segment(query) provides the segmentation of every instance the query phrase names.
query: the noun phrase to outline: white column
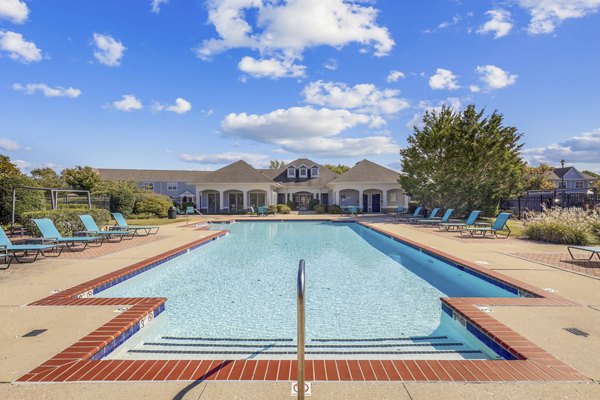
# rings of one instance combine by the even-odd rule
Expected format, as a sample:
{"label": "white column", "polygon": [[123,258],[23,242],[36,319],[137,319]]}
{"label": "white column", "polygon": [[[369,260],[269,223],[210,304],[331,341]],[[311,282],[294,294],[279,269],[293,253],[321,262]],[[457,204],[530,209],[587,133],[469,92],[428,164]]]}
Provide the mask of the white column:
{"label": "white column", "polygon": [[219,190],[219,210],[217,210],[217,213],[220,213],[222,209],[223,211],[224,209],[224,192],[221,190]]}
{"label": "white column", "polygon": [[246,211],[249,207],[248,204],[248,192],[244,190],[243,193],[243,207]]}
{"label": "white column", "polygon": [[[359,190],[359,207],[362,212],[363,209],[363,190]],[[368,204],[366,205],[368,206]],[[368,209],[368,207],[366,208]]]}
{"label": "white column", "polygon": [[383,212],[385,213],[387,212],[388,200],[388,190],[383,190],[383,204],[382,209],[383,207]]}
{"label": "white column", "polygon": [[333,192],[333,200],[334,200],[332,204],[340,205],[339,204],[339,191],[335,190]]}

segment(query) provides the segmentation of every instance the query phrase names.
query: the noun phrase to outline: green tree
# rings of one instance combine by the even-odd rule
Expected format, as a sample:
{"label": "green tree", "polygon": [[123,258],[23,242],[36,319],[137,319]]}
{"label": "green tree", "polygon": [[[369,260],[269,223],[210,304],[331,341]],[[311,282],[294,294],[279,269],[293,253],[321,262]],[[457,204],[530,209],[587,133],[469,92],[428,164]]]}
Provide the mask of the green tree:
{"label": "green tree", "polygon": [[[23,174],[16,165],[11,162],[9,157],[0,154],[0,224],[5,224],[10,223],[12,211],[12,191],[15,186],[36,186],[33,179]],[[16,193],[17,199],[15,213],[17,222],[22,222],[21,216],[26,212],[44,210],[45,208],[45,198],[43,192],[24,189],[17,189]]]}
{"label": "green tree", "polygon": [[93,194],[110,195],[110,209],[114,212],[120,212],[127,217],[133,212],[136,200],[136,194],[138,190],[135,183],[131,181],[116,181],[100,180],[94,187],[92,191]]}
{"label": "green tree", "polygon": [[553,189],[556,187],[555,184],[548,179],[548,173],[554,170],[554,167],[548,164],[544,163],[540,163],[540,165],[536,167],[530,166],[525,166],[524,172],[523,183],[523,191],[537,190],[548,189]]}
{"label": "green tree", "polygon": [[62,171],[62,177],[68,186],[73,189],[84,190],[88,190],[92,191],[95,185],[99,183],[101,179],[99,175],[95,170],[88,166],[83,167],[79,166],[74,167],[76,168],[66,169]]}
{"label": "green tree", "polygon": [[475,105],[469,105],[461,112],[455,112],[444,106],[439,112],[433,111],[426,112],[423,118],[423,128],[415,127],[413,134],[408,137],[408,146],[400,150],[402,172],[399,181],[406,191],[428,207],[436,206],[456,209],[459,214],[478,208],[488,215],[495,214],[500,200],[516,195],[521,191],[524,164],[520,156],[522,134],[518,133],[516,128],[503,126],[503,116],[496,112],[484,118],[484,110],[477,111]]}
{"label": "green tree", "polygon": [[333,172],[339,175],[340,175],[349,170],[351,168],[348,166],[340,164],[337,165],[329,164],[322,165],[327,168]]}
{"label": "green tree", "polygon": [[46,167],[44,168],[40,168],[34,169],[30,171],[31,176],[38,186],[52,188],[65,188],[65,183],[62,177],[55,172],[52,168]]}
{"label": "green tree", "polygon": [[270,160],[270,164],[269,168],[272,169],[279,169],[284,167],[285,166],[285,162],[282,160]]}

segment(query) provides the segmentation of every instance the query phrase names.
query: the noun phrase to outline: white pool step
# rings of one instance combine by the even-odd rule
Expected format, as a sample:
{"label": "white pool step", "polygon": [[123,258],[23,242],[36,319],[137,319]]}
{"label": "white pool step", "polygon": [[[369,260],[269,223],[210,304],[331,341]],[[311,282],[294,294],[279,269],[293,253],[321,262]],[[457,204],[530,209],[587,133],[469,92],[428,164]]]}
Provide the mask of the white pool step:
{"label": "white pool step", "polygon": [[[356,339],[351,338],[341,339],[310,339],[305,346],[305,357],[315,359],[370,359],[374,358],[397,359],[486,359],[481,351],[470,348],[462,343],[444,336],[431,337]],[[212,359],[216,358],[235,359],[294,359],[296,355],[296,343],[291,339],[210,338],[163,337],[158,340],[145,342],[127,352],[127,356],[133,358]]]}

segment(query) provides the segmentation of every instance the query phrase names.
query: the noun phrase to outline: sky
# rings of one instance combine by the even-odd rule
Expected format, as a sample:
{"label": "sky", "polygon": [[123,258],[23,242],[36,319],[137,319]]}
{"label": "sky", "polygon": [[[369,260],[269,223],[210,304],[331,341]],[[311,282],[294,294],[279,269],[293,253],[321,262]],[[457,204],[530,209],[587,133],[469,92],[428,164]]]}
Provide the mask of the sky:
{"label": "sky", "polygon": [[427,0],[423,1],[367,0],[0,0],[0,150],[25,171],[47,165],[58,170],[79,165],[107,168],[214,170],[241,158],[256,167],[268,167],[269,159],[290,161],[303,156],[318,162],[351,165],[365,158],[398,170],[399,152],[425,111],[435,111],[445,104],[458,111],[470,104],[503,114],[505,125],[517,127],[523,135],[524,158],[534,165],[540,162],[561,163],[600,172],[600,0]]}

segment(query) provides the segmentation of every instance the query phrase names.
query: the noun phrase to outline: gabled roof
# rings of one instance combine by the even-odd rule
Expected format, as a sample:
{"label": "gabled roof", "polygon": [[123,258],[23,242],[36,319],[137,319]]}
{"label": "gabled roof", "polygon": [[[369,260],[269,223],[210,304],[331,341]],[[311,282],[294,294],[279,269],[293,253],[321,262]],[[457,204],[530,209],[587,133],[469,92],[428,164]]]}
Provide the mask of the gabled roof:
{"label": "gabled roof", "polygon": [[172,170],[129,169],[114,169],[98,168],[94,170],[104,179],[114,181],[129,181],[141,182],[145,181],[152,182],[178,182],[199,181],[203,180],[206,175],[210,173],[209,171],[194,171]]}
{"label": "gabled roof", "polygon": [[555,168],[553,171],[556,176],[560,179],[561,178],[569,172],[573,167],[566,167],[562,168]]}
{"label": "gabled roof", "polygon": [[274,184],[273,180],[269,178],[259,171],[244,161],[240,160],[208,174],[200,180],[195,182],[208,183],[267,183]]}
{"label": "gabled roof", "polygon": [[574,170],[586,180],[594,180],[598,179],[594,177],[584,173],[580,171],[574,167],[565,167],[563,168],[555,168],[551,171],[547,171],[545,174],[548,179],[551,180],[559,180],[563,178],[569,171],[573,169]]}
{"label": "gabled roof", "polygon": [[[327,168],[311,160],[305,158],[301,158],[291,162],[279,169],[270,169],[262,170],[263,173],[274,181],[284,186],[291,187],[324,187],[336,177],[337,175]],[[319,177],[301,178],[287,178],[287,169],[289,166],[293,166],[297,168],[303,165],[310,169],[313,165],[319,167]]]}
{"label": "gabled roof", "polygon": [[369,183],[398,183],[399,173],[393,170],[389,169],[365,159],[361,161],[337,178],[333,183],[358,183],[362,182]]}

